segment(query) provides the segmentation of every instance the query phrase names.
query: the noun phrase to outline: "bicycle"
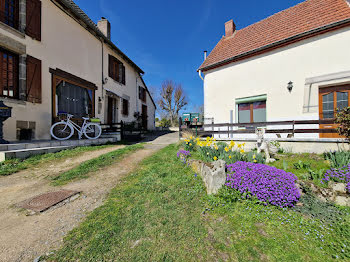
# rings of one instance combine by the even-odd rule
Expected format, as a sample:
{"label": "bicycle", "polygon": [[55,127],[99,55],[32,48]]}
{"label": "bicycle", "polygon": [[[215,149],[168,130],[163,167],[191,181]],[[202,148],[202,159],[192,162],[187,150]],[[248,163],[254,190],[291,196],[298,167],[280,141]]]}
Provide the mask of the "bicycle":
{"label": "bicycle", "polygon": [[90,122],[86,122],[91,119],[86,117],[81,118],[84,120],[84,121],[81,127],[70,119],[74,116],[73,115],[65,113],[65,112],[58,113],[59,116],[63,115],[67,115],[66,120],[61,119],[63,120],[52,125],[50,131],[52,137],[58,140],[66,140],[72,137],[75,129],[78,133],[78,136],[80,140],[84,134],[85,137],[89,139],[95,139],[99,138],[102,132],[101,126],[97,123]]}

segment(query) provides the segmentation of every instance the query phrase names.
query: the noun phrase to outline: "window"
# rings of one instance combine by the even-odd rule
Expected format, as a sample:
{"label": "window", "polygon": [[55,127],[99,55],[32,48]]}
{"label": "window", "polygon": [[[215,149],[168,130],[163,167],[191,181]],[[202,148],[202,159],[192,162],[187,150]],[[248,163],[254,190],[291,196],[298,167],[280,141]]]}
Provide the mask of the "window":
{"label": "window", "polygon": [[126,81],[125,80],[125,67],[122,62],[121,62],[116,58],[110,55],[109,56],[109,77],[120,83],[125,85]]}
{"label": "window", "polygon": [[0,50],[0,59],[1,57],[0,66],[1,75],[0,82],[0,96],[2,96],[14,98],[18,98],[18,56],[10,52],[4,50]]}
{"label": "window", "polygon": [[139,87],[139,99],[144,102],[146,102],[146,93],[147,95],[146,89],[140,86]]}
{"label": "window", "polygon": [[320,104],[320,119],[334,119],[337,111],[340,111],[346,107],[350,105],[349,97],[350,89],[350,85],[343,85],[343,86],[320,88],[319,94]]}
{"label": "window", "polygon": [[257,102],[242,103],[238,104],[238,123],[245,123],[262,122],[266,122],[266,101],[255,101]]}
{"label": "window", "polygon": [[19,23],[19,0],[0,0],[0,21],[16,29],[18,29]]}
{"label": "window", "polygon": [[129,112],[129,101],[125,99],[122,99],[122,115],[127,116],[128,116]]}

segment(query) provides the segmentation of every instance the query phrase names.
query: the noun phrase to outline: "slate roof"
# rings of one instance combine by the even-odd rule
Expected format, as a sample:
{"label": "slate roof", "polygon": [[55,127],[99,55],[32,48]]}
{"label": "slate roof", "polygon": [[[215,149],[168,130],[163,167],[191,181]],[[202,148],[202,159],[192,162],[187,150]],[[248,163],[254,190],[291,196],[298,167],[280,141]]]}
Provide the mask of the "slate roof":
{"label": "slate roof", "polygon": [[244,59],[244,57],[251,56],[257,53],[287,41],[295,41],[304,39],[309,34],[310,37],[317,32],[319,33],[334,27],[334,29],[342,25],[350,26],[350,7],[349,0],[308,0],[297,5],[273,15],[261,21],[235,32],[233,36],[227,37],[224,36],[218,43],[198,70],[208,70],[228,63],[233,62],[237,59]]}

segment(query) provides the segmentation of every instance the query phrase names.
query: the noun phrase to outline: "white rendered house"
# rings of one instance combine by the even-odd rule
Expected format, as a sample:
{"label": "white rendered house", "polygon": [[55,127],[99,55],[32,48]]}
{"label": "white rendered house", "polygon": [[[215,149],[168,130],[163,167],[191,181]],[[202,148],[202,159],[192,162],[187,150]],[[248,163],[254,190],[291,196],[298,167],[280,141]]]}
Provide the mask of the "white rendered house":
{"label": "white rendered house", "polygon": [[[336,110],[350,105],[350,5],[348,0],[309,0],[273,15],[261,21],[242,29],[237,30],[232,20],[225,24],[225,34],[205,60],[198,70],[204,79],[204,110],[205,118],[213,118],[215,123],[247,123],[292,120],[309,120],[330,119],[334,118]],[[294,138],[336,138],[338,134],[295,134]],[[302,128],[318,128],[318,126],[305,124]],[[319,128],[334,128],[334,125],[325,125]],[[232,137],[254,137],[248,134]]]}

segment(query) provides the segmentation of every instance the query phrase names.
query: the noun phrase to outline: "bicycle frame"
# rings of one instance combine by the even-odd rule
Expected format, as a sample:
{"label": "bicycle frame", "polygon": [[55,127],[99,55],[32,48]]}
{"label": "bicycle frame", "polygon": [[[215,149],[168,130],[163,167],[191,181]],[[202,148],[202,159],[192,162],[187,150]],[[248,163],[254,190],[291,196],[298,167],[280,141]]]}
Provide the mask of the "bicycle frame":
{"label": "bicycle frame", "polygon": [[68,114],[66,122],[65,120],[62,120],[63,123],[66,123],[66,125],[71,124],[71,125],[73,128],[74,129],[78,132],[78,136],[80,140],[81,139],[83,135],[83,131],[87,121],[87,119],[84,119],[83,125],[81,126],[80,126],[69,119],[73,118],[72,117],[72,115],[69,115]]}

